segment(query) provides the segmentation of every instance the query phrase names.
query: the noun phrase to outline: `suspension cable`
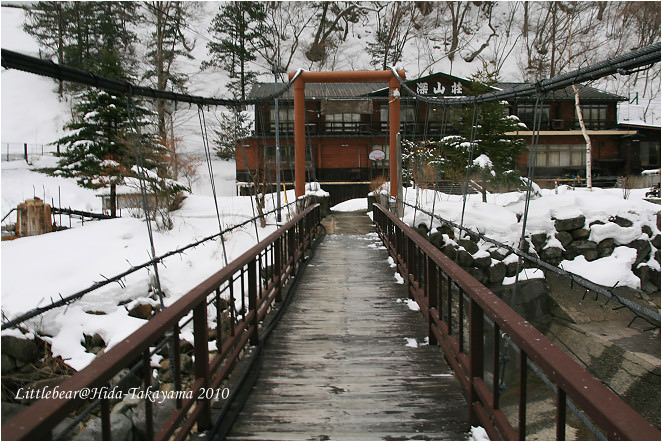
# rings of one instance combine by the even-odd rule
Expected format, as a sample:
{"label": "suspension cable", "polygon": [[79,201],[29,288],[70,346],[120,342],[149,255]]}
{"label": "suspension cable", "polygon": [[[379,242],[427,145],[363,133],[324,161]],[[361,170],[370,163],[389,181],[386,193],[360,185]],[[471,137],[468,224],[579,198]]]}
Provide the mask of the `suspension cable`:
{"label": "suspension cable", "polygon": [[[127,108],[129,120],[134,127],[134,131],[131,131],[132,144],[136,157],[138,161],[137,168],[139,184],[142,202],[151,250],[151,255],[150,257],[153,261],[156,255],[155,250],[153,234],[148,207],[145,179],[143,151],[142,143],[139,139],[140,146],[136,146],[136,134],[139,134],[139,127],[135,119],[134,106],[131,99],[132,95],[130,92],[127,96]],[[153,266],[157,294],[161,311],[165,308],[158,267],[158,263],[154,261]]]}
{"label": "suspension cable", "polygon": [[[219,230],[219,233],[223,231],[218,203],[212,164],[206,121],[202,105],[198,104],[198,116],[201,129],[202,138],[208,170],[214,202]],[[228,262],[227,254],[223,235],[220,235],[225,265],[227,266]]]}

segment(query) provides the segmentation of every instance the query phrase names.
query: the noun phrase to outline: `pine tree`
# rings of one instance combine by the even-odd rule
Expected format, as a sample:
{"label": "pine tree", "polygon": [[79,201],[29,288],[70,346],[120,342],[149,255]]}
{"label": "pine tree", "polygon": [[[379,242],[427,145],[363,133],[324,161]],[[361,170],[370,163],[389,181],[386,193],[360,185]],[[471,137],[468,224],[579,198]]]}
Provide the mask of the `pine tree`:
{"label": "pine tree", "polygon": [[214,130],[215,138],[214,140],[216,155],[223,159],[233,159],[236,155],[237,144],[243,139],[251,135],[251,130],[252,122],[249,114],[238,109],[234,108],[229,112],[224,112],[221,116],[218,128]]}
{"label": "pine tree", "polygon": [[266,6],[261,2],[242,1],[240,2],[230,2],[220,6],[219,11],[213,20],[209,30],[215,40],[207,44],[209,54],[212,58],[203,64],[203,68],[214,66],[219,67],[227,71],[232,79],[229,85],[232,91],[244,101],[248,86],[255,81],[257,73],[249,69],[248,63],[256,60],[256,52],[260,49],[273,44],[265,38],[268,34],[263,30],[263,24],[266,17]]}
{"label": "pine tree", "polygon": [[[474,106],[467,108],[460,112],[460,118],[458,125],[463,141],[455,140],[455,145],[465,148],[472,147],[471,155],[472,163],[468,165],[470,172],[476,171],[484,183],[489,183],[494,186],[503,186],[508,187],[519,182],[519,174],[517,170],[517,158],[527,149],[524,140],[505,134],[517,130],[519,122],[517,118],[509,115],[507,103],[496,102],[478,103],[474,111]],[[477,95],[489,91],[487,84],[475,80],[469,88],[471,94]],[[465,144],[472,141],[472,131],[473,129],[473,139],[472,146]],[[482,161],[476,161],[481,155],[485,155]],[[475,126],[472,130],[474,118],[475,112]],[[487,82],[494,80],[488,78]]]}

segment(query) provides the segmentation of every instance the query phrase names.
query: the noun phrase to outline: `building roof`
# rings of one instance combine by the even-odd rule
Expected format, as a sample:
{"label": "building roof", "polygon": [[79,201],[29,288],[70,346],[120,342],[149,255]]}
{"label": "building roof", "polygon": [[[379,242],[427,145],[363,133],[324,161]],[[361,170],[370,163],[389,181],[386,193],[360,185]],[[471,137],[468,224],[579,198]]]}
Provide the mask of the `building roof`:
{"label": "building roof", "polygon": [[[305,88],[305,92],[306,98],[347,98],[364,96],[376,90],[383,88],[386,83],[378,82],[365,82],[363,83],[306,83]],[[285,83],[256,83],[249,94],[249,98],[254,99],[258,99],[268,97],[275,93],[274,91],[285,86]],[[294,97],[294,88],[292,87],[279,98],[292,101]]]}
{"label": "building roof", "polygon": [[[590,86],[578,85],[580,100],[584,102],[597,101],[624,101],[628,98],[597,89]],[[572,86],[565,87],[566,88],[549,92],[545,95],[545,100],[560,101],[574,101],[574,92]],[[529,85],[532,83],[512,82],[500,82],[494,85],[500,89],[506,91],[522,85]],[[529,99],[534,100],[536,96],[532,95],[529,97],[521,97],[517,99],[520,101],[525,101]]]}
{"label": "building roof", "polygon": [[[306,98],[345,98],[386,95],[389,86],[382,82],[364,82],[362,83],[306,83]],[[584,102],[625,101],[628,98],[597,89],[590,86],[579,85],[580,100]],[[248,97],[254,99],[260,99],[273,95],[275,90],[280,90],[286,83],[255,83]],[[553,101],[574,101],[574,92],[571,85],[563,89],[546,93],[545,99]],[[424,81],[438,76],[442,76],[457,81],[468,82],[469,80],[456,77],[443,73],[436,73],[419,78],[407,80],[406,84],[411,86],[420,81]],[[521,82],[499,82],[491,87],[495,90],[499,89],[506,91],[515,87],[530,84]],[[293,100],[294,90],[292,86],[279,98],[287,100]],[[519,97],[518,101],[535,100],[535,95]]]}

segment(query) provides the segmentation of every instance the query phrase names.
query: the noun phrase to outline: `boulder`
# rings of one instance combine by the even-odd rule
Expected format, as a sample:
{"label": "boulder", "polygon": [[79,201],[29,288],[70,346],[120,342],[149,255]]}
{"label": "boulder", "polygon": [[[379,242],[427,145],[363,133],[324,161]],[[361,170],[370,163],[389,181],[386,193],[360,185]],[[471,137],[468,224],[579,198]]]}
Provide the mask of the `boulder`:
{"label": "boulder", "polygon": [[567,257],[566,253],[567,253],[574,254],[573,258],[566,258],[569,259],[573,259],[580,254],[584,256],[587,261],[592,261],[598,258],[597,244],[593,241],[585,240],[577,240],[570,243],[566,250],[563,257]]}
{"label": "boulder", "polygon": [[[176,402],[174,399],[168,399],[161,401],[162,397],[160,400],[153,403],[153,422],[154,428],[161,428],[171,413],[175,410]],[[142,404],[134,408],[132,418],[136,433],[136,440],[145,440],[147,435],[146,433],[145,412],[145,408]]]}
{"label": "boulder", "polygon": [[457,256],[457,252],[455,248],[452,244],[447,244],[440,248],[440,249],[444,254],[450,258],[450,259],[455,260],[456,256]]}
{"label": "boulder", "polygon": [[555,236],[561,243],[564,248],[568,248],[566,247],[571,243],[573,239],[572,235],[569,232],[563,231],[555,233]]}
{"label": "boulder", "polygon": [[649,241],[641,239],[636,240],[631,242],[626,246],[633,248],[637,251],[637,257],[632,267],[633,269],[637,267],[641,262],[647,261],[651,251],[651,245]]}
{"label": "boulder", "polygon": [[458,245],[462,246],[468,253],[472,254],[472,255],[476,253],[479,249],[476,243],[471,240],[465,239],[461,239],[457,240]]}
{"label": "boulder", "polygon": [[34,362],[38,360],[40,355],[39,349],[35,340],[23,339],[13,336],[1,336],[1,342],[2,354],[8,355],[19,361],[26,363]]}
{"label": "boulder", "polygon": [[583,228],[579,228],[581,229],[575,229],[570,232],[573,239],[574,240],[585,240],[589,238],[590,234],[590,230]]}
{"label": "boulder", "polygon": [[540,256],[542,260],[549,263],[554,265],[558,265],[562,261],[563,255],[563,250],[558,247],[548,247],[543,249]]}
{"label": "boulder", "polygon": [[445,234],[449,236],[449,238],[453,239],[455,238],[454,233],[453,227],[450,225],[446,223],[445,223],[438,227],[437,226],[437,231],[443,234]]}
{"label": "boulder", "polygon": [[134,317],[141,319],[148,319],[152,316],[153,310],[153,305],[146,303],[137,303],[134,307],[129,310],[128,315]]}
{"label": "boulder", "polygon": [[615,247],[615,243],[614,239],[610,238],[606,238],[598,243],[597,248],[599,258],[610,256],[613,252]]}
{"label": "boulder", "polygon": [[610,221],[622,227],[630,227],[634,224],[629,220],[620,216],[616,215],[609,218],[609,222]]}
{"label": "boulder", "polygon": [[653,235],[654,237],[653,231],[650,226],[646,225],[642,225],[641,228],[642,232],[647,234],[649,238],[653,238]]}
{"label": "boulder", "polygon": [[487,269],[491,266],[492,260],[491,256],[487,255],[486,256],[474,257],[474,265],[482,269]]}
{"label": "boulder", "polygon": [[[658,234],[653,237],[652,238],[651,243],[656,249],[660,249],[661,247],[661,238],[660,234]],[[650,234],[649,237],[651,236]]]}
{"label": "boulder", "polygon": [[[132,440],[132,436],[133,424],[130,418],[120,413],[115,413],[110,415],[111,425],[111,440]],[[101,419],[97,417],[93,417],[87,424],[79,434],[74,437],[74,440],[102,440],[102,434]]]}
{"label": "boulder", "polygon": [[488,269],[487,272],[488,280],[490,284],[501,284],[506,274],[507,269],[506,265],[501,262],[497,262]]}
{"label": "boulder", "polygon": [[444,242],[443,233],[442,233],[438,231],[429,235],[429,241],[437,248],[441,248]]}
{"label": "boulder", "polygon": [[16,369],[16,362],[14,358],[8,355],[3,353],[1,356],[1,360],[0,367],[2,376],[3,375],[10,373],[14,370]]}
{"label": "boulder", "polygon": [[461,249],[457,251],[457,257],[456,257],[458,265],[462,266],[463,267],[470,267],[474,264],[474,260],[471,254],[465,250]]}
{"label": "boulder", "polygon": [[489,251],[490,254],[492,258],[499,261],[503,261],[510,253],[507,249],[495,248]]}
{"label": "boulder", "polygon": [[561,231],[570,231],[585,227],[585,217],[582,215],[576,217],[565,219],[555,219],[555,229],[560,232]]}
{"label": "boulder", "polygon": [[474,266],[467,269],[467,272],[471,275],[482,284],[486,284],[488,282],[488,278],[484,270],[480,268]]}
{"label": "boulder", "polygon": [[543,248],[547,241],[547,234],[545,233],[539,233],[531,235],[531,241],[536,249],[536,250],[540,250]]}

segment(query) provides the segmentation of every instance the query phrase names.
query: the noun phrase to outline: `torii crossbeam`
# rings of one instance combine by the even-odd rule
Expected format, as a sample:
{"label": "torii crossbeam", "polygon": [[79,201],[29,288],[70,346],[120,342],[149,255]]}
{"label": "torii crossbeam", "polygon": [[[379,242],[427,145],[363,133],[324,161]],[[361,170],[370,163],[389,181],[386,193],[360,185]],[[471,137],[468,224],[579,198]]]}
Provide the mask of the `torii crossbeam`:
{"label": "torii crossbeam", "polygon": [[[297,198],[305,194],[305,83],[382,82],[389,83],[389,164],[391,196],[396,197],[400,178],[397,174],[396,144],[400,123],[400,86],[398,81],[391,70],[382,71],[347,71],[325,72],[301,72],[294,82],[294,128],[295,150],[295,193]],[[404,79],[406,73],[400,69],[397,74]],[[290,71],[288,80],[292,80],[296,73]]]}

